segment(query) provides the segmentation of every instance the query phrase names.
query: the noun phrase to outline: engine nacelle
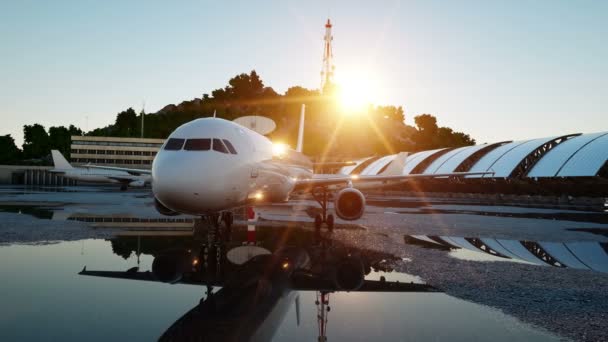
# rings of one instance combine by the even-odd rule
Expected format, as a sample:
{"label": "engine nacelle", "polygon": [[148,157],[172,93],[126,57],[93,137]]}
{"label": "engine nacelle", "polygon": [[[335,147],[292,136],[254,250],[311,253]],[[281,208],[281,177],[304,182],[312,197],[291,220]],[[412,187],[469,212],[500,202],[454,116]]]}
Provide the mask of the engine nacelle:
{"label": "engine nacelle", "polygon": [[334,204],[334,208],[337,216],[344,220],[356,220],[360,218],[364,213],[365,209],[365,198],[363,194],[358,190],[354,188],[346,188],[338,192],[338,193],[335,197]]}
{"label": "engine nacelle", "polygon": [[144,187],[145,185],[145,181],[143,180],[136,180],[129,183],[130,188],[131,187]]}
{"label": "engine nacelle", "polygon": [[363,284],[365,275],[362,260],[358,257],[349,255],[336,263],[333,278],[334,284],[339,290],[350,291],[357,291]]}
{"label": "engine nacelle", "polygon": [[154,275],[159,281],[172,284],[178,282],[183,278],[183,274],[192,270],[192,257],[184,251],[175,251],[177,252],[168,253],[160,255],[154,258],[152,265],[152,271]]}
{"label": "engine nacelle", "polygon": [[158,199],[154,198],[154,202],[155,208],[160,214],[167,216],[175,216],[180,214],[164,206]]}

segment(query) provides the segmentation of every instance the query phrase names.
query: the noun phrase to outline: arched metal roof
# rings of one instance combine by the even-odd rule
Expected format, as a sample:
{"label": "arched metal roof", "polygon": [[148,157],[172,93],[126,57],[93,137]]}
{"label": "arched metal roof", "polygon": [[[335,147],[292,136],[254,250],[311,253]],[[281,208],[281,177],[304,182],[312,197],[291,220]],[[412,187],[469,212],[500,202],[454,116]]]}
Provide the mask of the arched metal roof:
{"label": "arched metal roof", "polygon": [[408,156],[405,161],[405,165],[404,167],[403,174],[406,175],[410,174],[415,167],[429,157],[435,153],[440,151],[444,149],[442,148],[443,149],[438,149],[418,152]]}
{"label": "arched metal roof", "polygon": [[342,167],[338,173],[338,174],[349,175],[350,175],[355,168],[360,165],[364,162],[374,157],[367,157],[365,158],[359,159],[354,161],[355,163],[355,165],[351,165]]}
{"label": "arched metal roof", "polygon": [[449,173],[453,172],[461,163],[474,153],[488,146],[487,143],[483,145],[467,146],[455,149],[443,155],[426,168],[423,174]]}
{"label": "arched metal roof", "polygon": [[604,272],[608,272],[608,255],[599,243],[571,242],[570,243],[566,243],[566,245],[571,252],[583,263],[590,268],[597,271]]}
{"label": "arched metal roof", "polygon": [[564,265],[568,267],[582,269],[591,269],[579,260],[576,255],[572,254],[572,252],[566,247],[564,243],[554,242],[539,242],[539,245],[556,260]]}
{"label": "arched metal roof", "polygon": [[396,156],[396,154],[391,155],[385,156],[373,162],[363,170],[360,174],[363,175],[377,175],[380,171],[383,168],[391,162],[393,161]]}
{"label": "arched metal roof", "polygon": [[483,157],[471,168],[470,172],[494,171],[495,175],[471,176],[466,177],[472,177],[501,178],[508,177],[522,160],[535,150],[546,143],[559,138],[559,136],[551,137],[529,140],[512,142],[499,147],[491,151]]}
{"label": "arched metal roof", "polygon": [[[594,176],[602,165],[602,158],[594,152],[602,152],[602,144],[600,139],[599,149],[593,148],[597,140],[608,135],[608,132],[600,132],[602,133],[585,134],[570,139],[560,144],[551,150],[542,158],[537,162],[527,175],[529,177],[556,177],[567,164],[571,165],[564,171],[564,176],[569,176],[573,175],[582,176]],[[593,156],[597,161],[594,167],[583,168],[587,165],[592,166],[587,163],[584,165],[577,161],[573,164],[568,163],[580,152],[589,153],[585,151],[590,151],[594,150]],[[608,145],[603,145],[603,151],[608,152]],[[590,144],[592,145],[590,150],[586,150]],[[604,162],[608,154],[603,157]],[[604,144],[608,143],[607,139]],[[588,159],[584,157],[581,159]]]}
{"label": "arched metal roof", "polygon": [[583,147],[572,156],[563,166],[558,172],[557,176],[565,177],[588,176],[593,176],[597,175],[600,169],[608,160],[608,133],[592,141]]}

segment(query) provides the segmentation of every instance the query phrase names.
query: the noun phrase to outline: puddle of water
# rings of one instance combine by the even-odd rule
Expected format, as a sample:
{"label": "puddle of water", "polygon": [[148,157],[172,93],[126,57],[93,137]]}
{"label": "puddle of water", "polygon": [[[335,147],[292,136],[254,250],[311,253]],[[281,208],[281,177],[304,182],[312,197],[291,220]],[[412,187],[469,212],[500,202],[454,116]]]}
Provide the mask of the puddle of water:
{"label": "puddle of water", "polygon": [[[86,240],[39,246],[12,245],[0,248],[0,272],[4,275],[0,287],[0,291],[5,294],[0,311],[0,341],[23,340],[147,340],[157,339],[177,320],[206,297],[204,287],[191,285],[173,285],[155,282],[101,278],[77,275],[84,265],[89,269],[124,271],[139,264],[142,271],[151,269],[154,255],[161,250],[182,245],[185,240],[142,241],[135,238],[125,238],[112,241]],[[463,340],[488,340],[502,341],[523,340],[548,341],[558,340],[553,336],[534,329],[496,310],[438,293],[388,293],[341,292],[330,294],[326,329],[329,340]],[[319,334],[317,296],[317,291],[300,291],[300,325],[296,319],[296,305],[289,304],[281,317],[277,320],[275,341],[305,341],[316,340]],[[379,279],[383,276],[389,281],[421,281],[417,277],[401,273],[371,271],[365,279]],[[140,250],[139,258],[133,251]]]}

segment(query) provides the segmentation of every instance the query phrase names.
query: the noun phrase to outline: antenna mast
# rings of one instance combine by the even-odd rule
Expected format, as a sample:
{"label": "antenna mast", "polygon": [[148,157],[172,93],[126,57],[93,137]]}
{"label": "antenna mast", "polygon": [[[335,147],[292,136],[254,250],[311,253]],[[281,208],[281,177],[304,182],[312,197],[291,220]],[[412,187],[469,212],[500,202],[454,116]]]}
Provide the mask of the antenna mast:
{"label": "antenna mast", "polygon": [[333,39],[332,32],[332,25],[329,18],[325,24],[326,32],[325,30],[324,43],[323,66],[321,73],[321,92],[323,92],[326,86],[333,82],[333,78],[335,66],[333,64],[333,54],[332,43]]}
{"label": "antenna mast", "polygon": [[145,102],[144,100],[142,104],[141,117],[141,138],[144,138],[144,125],[145,107]]}

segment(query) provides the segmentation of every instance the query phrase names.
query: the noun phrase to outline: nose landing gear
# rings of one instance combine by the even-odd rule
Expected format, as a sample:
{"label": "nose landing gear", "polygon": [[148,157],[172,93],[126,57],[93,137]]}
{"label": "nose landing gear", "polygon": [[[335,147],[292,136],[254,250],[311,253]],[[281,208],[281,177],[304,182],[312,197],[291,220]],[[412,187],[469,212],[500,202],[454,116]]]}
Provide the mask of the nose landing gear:
{"label": "nose landing gear", "polygon": [[334,216],[331,214],[327,214],[328,200],[328,190],[326,186],[322,187],[317,187],[313,188],[311,192],[314,199],[321,205],[322,213],[316,215],[314,223],[315,228],[315,232],[317,235],[320,234],[322,224],[325,223],[327,226],[329,232],[333,232],[334,226]]}
{"label": "nose landing gear", "polygon": [[[217,213],[205,215],[201,216],[200,224],[195,223],[194,229],[195,233],[200,233],[201,228],[206,228],[208,232],[209,239],[215,241],[216,236],[219,240],[226,241],[230,239],[231,233],[231,228],[234,222],[234,216],[232,212],[223,212],[221,213]],[[224,224],[222,227],[222,221]]]}

